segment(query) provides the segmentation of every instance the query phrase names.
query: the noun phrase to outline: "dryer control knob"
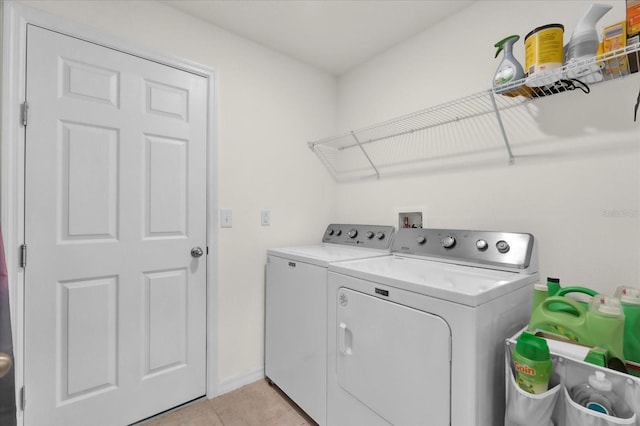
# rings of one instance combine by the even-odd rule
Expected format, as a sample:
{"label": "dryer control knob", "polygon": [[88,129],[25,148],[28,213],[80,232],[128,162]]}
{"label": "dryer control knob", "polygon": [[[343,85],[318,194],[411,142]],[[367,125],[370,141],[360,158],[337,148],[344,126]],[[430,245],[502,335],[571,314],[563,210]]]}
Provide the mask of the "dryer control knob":
{"label": "dryer control knob", "polygon": [[441,242],[442,246],[447,249],[454,247],[456,243],[455,237],[450,235],[450,236],[445,237]]}
{"label": "dryer control knob", "polygon": [[342,232],[339,228],[335,233],[336,236],[340,236],[342,233]]}
{"label": "dryer control knob", "polygon": [[385,233],[381,231],[376,233],[376,238],[380,240],[384,239],[385,237]]}
{"label": "dryer control knob", "polygon": [[419,236],[417,239],[417,243],[421,245],[425,243],[426,243],[426,238],[423,236]]}
{"label": "dryer control knob", "polygon": [[334,230],[333,229],[329,229],[327,232],[328,235],[330,236],[334,234]]}
{"label": "dryer control knob", "polygon": [[506,253],[510,250],[510,246],[509,245],[506,241],[502,240],[501,240],[497,242],[496,245],[497,250],[501,253]]}
{"label": "dryer control knob", "polygon": [[488,244],[486,240],[482,239],[480,239],[476,241],[476,246],[478,250],[483,251],[487,249],[488,248]]}
{"label": "dryer control knob", "polygon": [[347,234],[350,238],[354,238],[358,235],[358,231],[354,229],[351,229],[351,230],[347,232],[349,233]]}
{"label": "dryer control knob", "polygon": [[374,232],[372,231],[368,231],[366,232],[366,236],[368,239],[372,239],[374,236]]}

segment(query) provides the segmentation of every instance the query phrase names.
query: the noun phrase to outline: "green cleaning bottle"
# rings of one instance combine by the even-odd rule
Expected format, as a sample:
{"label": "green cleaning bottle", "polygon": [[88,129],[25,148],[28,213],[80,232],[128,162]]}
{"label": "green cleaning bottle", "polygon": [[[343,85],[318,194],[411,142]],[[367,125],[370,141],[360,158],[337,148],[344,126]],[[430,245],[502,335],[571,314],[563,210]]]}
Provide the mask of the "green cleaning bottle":
{"label": "green cleaning bottle", "polygon": [[619,286],[615,292],[615,296],[620,298],[621,303],[625,319],[624,332],[623,349],[625,360],[640,363],[640,289],[624,286]]}
{"label": "green cleaning bottle", "polygon": [[534,394],[539,394],[547,391],[552,369],[552,363],[547,342],[544,338],[538,337],[531,333],[525,331],[518,337],[513,354],[513,358],[516,382],[520,388],[527,392]]}
{"label": "green cleaning bottle", "polygon": [[494,46],[498,48],[495,55],[496,59],[500,52],[504,50],[504,57],[497,70],[494,76],[493,88],[496,93],[501,93],[510,92],[518,88],[508,84],[524,78],[525,76],[522,66],[514,57],[512,52],[513,44],[521,38],[517,35],[511,35],[496,43]]}

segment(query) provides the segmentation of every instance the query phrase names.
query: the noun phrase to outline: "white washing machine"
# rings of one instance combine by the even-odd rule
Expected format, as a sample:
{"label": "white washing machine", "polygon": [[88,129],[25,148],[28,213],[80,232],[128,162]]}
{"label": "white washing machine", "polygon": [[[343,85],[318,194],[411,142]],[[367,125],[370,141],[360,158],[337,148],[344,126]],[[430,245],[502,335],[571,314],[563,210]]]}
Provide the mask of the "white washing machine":
{"label": "white washing machine", "polygon": [[328,334],[327,425],[501,425],[504,420],[504,341],[528,323],[534,283],[538,280],[537,242],[531,234],[459,230],[401,229],[395,235],[391,256],[336,263],[329,266],[328,293]]}
{"label": "white washing machine", "polygon": [[393,226],[383,226],[331,224],[323,235],[321,244],[268,250],[266,275],[265,356],[265,375],[321,426],[326,423],[327,299],[327,267],[333,262],[389,255],[394,232]]}

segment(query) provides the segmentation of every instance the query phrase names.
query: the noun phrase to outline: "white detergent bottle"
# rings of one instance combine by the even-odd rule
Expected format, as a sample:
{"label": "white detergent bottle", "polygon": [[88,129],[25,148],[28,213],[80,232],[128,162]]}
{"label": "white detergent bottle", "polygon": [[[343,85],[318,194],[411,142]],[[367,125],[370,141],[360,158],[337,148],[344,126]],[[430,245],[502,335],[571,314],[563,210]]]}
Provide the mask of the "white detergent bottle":
{"label": "white detergent bottle", "polygon": [[597,52],[599,41],[596,24],[613,6],[609,5],[595,3],[590,5],[588,10],[580,20],[572,33],[570,40],[565,49],[566,57],[567,62],[573,60],[581,58],[594,56]]}
{"label": "white detergent bottle", "polygon": [[[565,64],[569,65],[575,62],[595,56],[598,50],[599,40],[596,24],[613,6],[604,4],[593,3],[578,23],[573,32],[569,42],[565,47]],[[596,63],[592,63],[583,67],[569,68],[567,72],[567,78],[577,78],[586,83],[595,83],[603,79],[599,65]]]}

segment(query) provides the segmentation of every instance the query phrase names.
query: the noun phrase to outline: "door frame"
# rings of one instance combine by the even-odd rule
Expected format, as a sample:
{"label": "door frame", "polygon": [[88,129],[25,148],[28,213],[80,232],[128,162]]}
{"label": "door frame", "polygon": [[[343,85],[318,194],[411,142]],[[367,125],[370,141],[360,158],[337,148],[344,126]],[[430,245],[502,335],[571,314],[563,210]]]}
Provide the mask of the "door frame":
{"label": "door frame", "polygon": [[26,46],[26,31],[28,23],[38,26],[198,75],[207,79],[207,192],[206,209],[208,246],[206,288],[207,293],[206,314],[207,318],[206,331],[206,393],[208,398],[213,398],[220,393],[218,374],[218,252],[218,183],[217,108],[217,75],[213,69],[186,59],[165,55],[109,35],[100,33],[90,28],[49,14],[10,0],[0,1],[0,11],[3,24],[2,37],[1,125],[0,156],[0,223],[3,233],[8,271],[14,353],[17,412],[18,424],[22,425],[24,421],[23,412],[20,408],[20,390],[24,384],[24,269],[19,266],[20,246],[24,243],[25,227],[24,193],[25,187],[24,178],[25,160],[24,153],[25,129],[22,125],[21,105],[25,98]]}

